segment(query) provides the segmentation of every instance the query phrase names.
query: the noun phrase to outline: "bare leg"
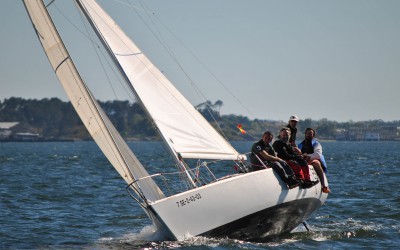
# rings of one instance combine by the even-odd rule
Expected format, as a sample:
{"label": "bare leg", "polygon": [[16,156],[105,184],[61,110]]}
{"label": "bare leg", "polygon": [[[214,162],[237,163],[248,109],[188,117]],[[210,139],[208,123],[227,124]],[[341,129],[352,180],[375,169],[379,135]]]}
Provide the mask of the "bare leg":
{"label": "bare leg", "polygon": [[311,162],[311,164],[314,168],[321,182],[322,187],[326,187],[325,182],[324,173],[321,165],[319,161],[317,160],[315,160]]}

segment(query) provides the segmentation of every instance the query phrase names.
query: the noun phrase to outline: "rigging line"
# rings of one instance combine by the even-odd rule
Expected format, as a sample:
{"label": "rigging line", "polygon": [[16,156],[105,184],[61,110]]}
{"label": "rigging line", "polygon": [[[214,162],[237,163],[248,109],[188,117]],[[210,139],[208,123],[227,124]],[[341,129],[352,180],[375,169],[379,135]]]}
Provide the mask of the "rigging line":
{"label": "rigging line", "polygon": [[[69,23],[78,31],[85,37],[89,40],[91,40],[91,37],[89,36],[84,32],[69,19],[57,6],[58,5],[53,5],[56,7],[54,7],[59,13],[60,14],[64,17],[65,20]],[[95,43],[95,41],[91,41],[94,43]],[[96,46],[99,46],[97,43]],[[52,0],[54,1],[56,0]]]}
{"label": "rigging line", "polygon": [[[146,8],[141,2],[143,9],[146,14],[152,14],[147,16],[149,17],[148,18],[152,24],[154,28],[154,30],[142,16],[137,11],[138,8],[134,8],[134,5],[130,4],[127,6],[131,6],[134,10],[137,15],[159,43],[165,50],[169,55],[184,74],[194,88],[195,88],[199,95],[202,94],[199,88],[195,85],[193,80],[189,75],[184,68],[179,62],[173,52],[173,51],[169,45],[165,42],[162,41],[165,40],[163,41],[167,40],[163,38],[162,34],[157,28],[151,17],[152,16],[150,15],[155,15],[154,12],[145,11],[144,8]],[[201,97],[205,99],[205,95],[201,95],[203,96]]]}
{"label": "rigging line", "polygon": [[115,53],[115,55],[120,56],[134,56],[144,54],[141,52],[137,52],[139,53],[135,53],[123,54]]}
{"label": "rigging line", "polygon": [[[173,51],[166,41],[159,29],[158,29],[156,24],[153,20],[152,16],[157,17],[155,13],[156,12],[147,11],[147,6],[144,5],[143,1],[139,1],[142,7],[142,9],[147,15],[147,17],[150,21],[154,29],[152,29],[148,23],[143,19],[141,15],[140,16],[138,12],[135,13],[141,18],[142,21],[151,32],[153,35],[157,40],[169,54],[185,75],[192,85],[203,99],[206,100],[206,98],[199,88],[198,88],[193,80],[189,75],[184,68],[179,62]],[[160,19],[156,18],[160,23],[161,23]],[[134,7],[133,4],[130,4],[131,7]],[[131,0],[126,0],[127,2]],[[156,30],[157,34],[155,32]],[[171,30],[170,33],[172,33]]]}
{"label": "rigging line", "polygon": [[[106,71],[103,63],[100,58],[99,54],[97,50],[94,42],[91,42],[92,46],[96,54],[98,60],[101,66],[106,77],[108,83],[111,88],[115,98],[118,100],[118,98],[116,94],[115,90],[111,83],[109,76]],[[82,15],[84,15],[78,10],[79,14],[80,12],[80,17],[83,25],[84,25],[86,31],[89,37],[92,38],[90,33],[89,32],[86,22],[85,23]],[[90,39],[90,41],[93,41],[93,39]],[[78,8],[78,6],[75,7]]]}
{"label": "rigging line", "polygon": [[157,20],[163,25],[166,30],[168,30],[171,35],[174,36],[181,45],[199,62],[213,78],[232,96],[244,109],[252,115],[255,116],[240,100],[234,94],[214,73],[195,55],[193,51],[188,48],[179,37],[176,36],[169,27],[158,18],[158,16],[154,15]]}
{"label": "rigging line", "polygon": [[[86,18],[91,25],[94,31],[97,35],[105,48],[109,53],[110,58],[114,61],[116,67],[120,69],[121,76],[125,78],[127,83],[129,83],[129,80],[126,74],[121,67],[116,57],[113,53],[107,42],[95,23],[91,14],[97,14],[95,13],[89,13],[87,7],[83,4],[81,0],[76,0],[76,2],[82,10]],[[130,159],[134,160],[135,163],[140,165],[140,163],[133,154],[131,155],[128,153],[132,152],[127,148],[126,148],[128,155],[122,154],[121,147],[117,143],[116,139],[123,141],[123,139],[118,137],[120,135],[117,133],[112,133],[115,129],[115,127],[111,126],[108,128],[113,131],[108,131],[111,138],[117,150],[118,151],[113,153],[118,153],[122,160],[124,164],[122,166],[128,167],[124,171],[126,170],[130,174],[132,179],[135,179],[134,173],[140,172],[139,174],[143,175],[143,171],[145,171],[145,169],[142,170],[141,168],[135,169],[132,170],[127,163],[126,160],[130,158]],[[154,183],[148,183],[148,185],[153,185],[158,186]],[[138,186],[138,189],[141,190],[140,186]],[[140,103],[140,98],[138,98],[138,99]],[[128,158],[124,156],[130,157]],[[134,89],[131,90],[134,91]],[[154,187],[153,190],[154,192]]]}
{"label": "rigging line", "polygon": [[205,96],[197,86],[193,80],[186,71],[177,58],[174,54],[173,51],[169,45],[165,42],[162,41],[167,39],[164,39],[161,32],[157,29],[157,25],[153,22],[153,20],[150,15],[148,15],[148,19],[150,20],[154,29],[150,27],[150,26],[142,16],[137,12],[138,8],[139,10],[143,10],[146,14],[150,14],[155,17],[155,13],[153,12],[148,11],[144,10],[145,6],[142,4],[143,8],[144,9],[140,9],[129,3],[126,5],[132,7],[137,15],[142,21],[155,38],[165,50],[173,60],[189,81],[190,83],[196,91],[198,95],[202,97],[205,101],[206,100]]}
{"label": "rigging line", "polygon": [[[98,104],[95,100],[94,96],[91,93],[87,85],[82,80],[83,86],[87,89],[87,93],[90,95],[89,100],[86,100],[86,98],[84,99],[88,102],[91,102],[94,106],[94,111],[91,112],[96,112],[99,116],[101,120],[104,124],[106,128],[106,132],[101,128],[102,133],[105,134],[109,135],[111,138],[112,143],[114,144],[117,149],[117,153],[113,150],[112,150],[115,155],[118,162],[120,162],[120,161],[117,156],[118,154],[122,159],[122,163],[119,164],[124,165],[127,167],[122,167],[122,171],[124,172],[126,176],[128,176],[134,180],[135,180],[135,177],[129,168],[125,158],[122,153],[121,150],[116,141],[116,139],[108,129],[109,126],[106,124],[105,119],[103,116],[103,112],[101,112],[102,108],[96,104]],[[97,119],[95,120],[99,123],[100,123]],[[141,190],[139,186],[139,190]]]}
{"label": "rigging line", "polygon": [[[149,12],[145,10],[146,9],[140,8],[130,3],[126,3],[119,0],[113,0],[113,1],[126,6],[129,7],[145,12]],[[150,11],[149,13],[151,13]]]}
{"label": "rigging line", "polygon": [[[83,31],[68,18],[57,6],[58,5],[54,5],[54,7],[64,19],[82,35],[92,43],[93,47],[98,48],[103,58],[104,58],[108,65],[110,70],[114,73],[114,75],[122,87],[123,87],[124,91],[129,97],[132,102],[135,102],[136,98],[132,96],[131,92],[127,90],[127,87],[123,84],[121,80],[118,76],[119,76],[116,72],[115,68],[112,67],[109,60],[105,59],[108,58],[104,55],[104,51],[103,51],[99,48],[101,47],[97,42],[97,41],[90,36],[90,32],[88,32],[87,26],[86,26],[84,21],[82,21],[82,22],[86,30],[86,32]],[[109,80],[108,82],[113,91],[116,98],[118,101],[117,95],[116,95],[113,87]],[[80,14],[81,20],[82,20],[82,14]],[[108,80],[109,79],[108,75],[106,75]],[[105,67],[102,65],[104,70]],[[78,12],[80,13],[79,9]],[[101,62],[100,58],[99,61]],[[105,70],[102,71],[106,72]]]}
{"label": "rigging line", "polygon": [[[69,60],[70,63],[66,63],[66,67],[65,71],[69,71],[69,72],[74,80],[72,83],[76,83],[77,90],[81,91],[81,95],[87,103],[92,103],[94,109],[93,111],[91,105],[88,106],[92,113],[98,113],[101,120],[103,119],[97,106],[93,96],[91,94],[86,85],[79,74],[72,60]],[[47,25],[46,30],[52,33],[48,37],[50,37],[57,41],[56,45],[59,53],[65,54],[69,57],[69,53],[62,40],[59,33],[56,28],[50,15],[44,5],[44,2],[41,2],[41,7],[39,5],[38,8],[43,8],[45,12],[43,18],[38,21],[43,20]],[[86,99],[85,92],[89,95],[89,99]],[[31,16],[31,14],[28,9],[29,16]],[[104,132],[100,126],[100,130],[104,133]],[[97,120],[95,117],[95,121],[98,122]],[[86,88],[86,91],[82,90]],[[131,176],[132,180],[134,178]],[[49,55],[47,55],[49,58],[50,59]],[[46,50],[46,54],[48,54],[47,52]],[[43,47],[43,41],[42,44]],[[79,102],[78,105],[79,107]]]}
{"label": "rigging line", "polygon": [[219,123],[216,119],[211,111],[211,109],[210,108],[206,106],[206,109],[209,114],[215,122],[215,123],[223,137],[228,141],[228,139],[226,135],[222,129]]}
{"label": "rigging line", "polygon": [[[148,18],[152,24],[154,28],[153,30],[150,26],[144,19],[137,11],[138,8],[134,8],[134,10],[139,17],[156,39],[167,52],[189,81],[192,86],[196,91],[196,92],[202,99],[206,101],[207,99],[195,82],[189,75],[184,68],[179,62],[173,51],[169,45],[165,42],[162,41],[167,39],[164,39],[161,32],[157,29],[157,25],[153,22],[153,18],[150,17],[152,16],[156,16],[154,12],[146,11],[144,5],[142,1],[140,1],[140,2],[142,6],[142,10],[145,10],[144,12],[148,14]],[[220,125],[216,119],[212,114],[211,110],[209,110],[207,106],[206,108],[207,110],[214,121],[223,137],[228,141],[228,139],[226,135],[220,126]],[[180,40],[175,36],[169,28],[168,30],[169,32],[174,35],[174,37],[178,40]],[[156,18],[158,22],[162,23],[160,19]],[[133,5],[129,3],[127,4],[133,7]],[[164,27],[166,27],[165,24]],[[156,33],[157,31],[158,35]]]}
{"label": "rigging line", "polygon": [[54,0],[53,0],[47,4],[46,7],[47,8],[54,2],[56,1]]}
{"label": "rigging line", "polygon": [[[111,60],[107,60],[108,57],[104,54],[104,50],[99,49],[103,46],[98,45],[93,39],[90,39],[93,45],[94,49],[95,50],[99,61],[103,69],[104,74],[106,75],[107,81],[109,85],[113,92],[114,96],[116,100],[120,100],[119,99],[109,77],[109,76],[106,71],[103,63],[97,52],[100,52],[102,56],[107,63],[109,68],[113,73],[122,88],[132,102],[136,102],[136,99],[131,91],[128,91],[127,87],[124,83],[120,77],[120,76],[116,71],[115,67],[113,67],[110,61]],[[91,34],[88,30],[86,23],[87,22],[81,21],[84,23],[86,30],[89,34]],[[81,19],[83,19],[82,14],[81,12]],[[98,49],[98,51],[96,50],[96,45]]]}
{"label": "rigging line", "polygon": [[[109,57],[104,54],[104,50],[103,50],[99,48],[104,48],[101,44],[101,46],[97,45],[94,40],[91,39],[92,43],[97,46],[98,50],[101,54],[105,61],[106,61],[109,68],[113,73],[120,85],[123,89],[125,93],[131,101],[133,103],[137,102],[137,99],[134,94],[130,91],[129,91],[128,87],[125,83],[121,78],[119,73],[117,73],[117,70],[110,60],[107,60]],[[107,81],[114,94],[115,100],[119,100],[118,96],[116,93],[115,89],[112,84],[108,74],[107,73],[100,57],[97,55],[100,63],[101,63],[104,72],[107,78]],[[139,53],[131,54],[132,55],[137,55],[142,53],[140,51]],[[96,53],[97,54],[97,51],[95,46],[94,45]],[[88,30],[87,26],[85,25],[86,30]],[[125,56],[130,56],[128,55],[122,55]],[[119,54],[114,54],[117,55],[121,55]],[[81,17],[82,19],[82,15],[81,13]],[[90,34],[90,32],[87,33]]]}
{"label": "rigging line", "polygon": [[[164,48],[175,62],[184,74],[196,92],[198,96],[200,96],[204,101],[208,101],[204,94],[196,84],[194,80],[190,77],[184,68],[179,62],[174,54],[172,48],[165,42],[161,42],[167,40],[163,38],[162,34],[153,20],[152,16],[154,16],[158,22],[162,24],[165,29],[176,38],[202,66],[222,85],[233,95],[223,84],[194,54],[193,52],[189,50],[187,46],[173,33],[171,29],[170,29],[156,16],[154,12],[146,11],[147,7],[146,5],[145,7],[143,1],[140,1],[143,11],[148,14],[148,18],[152,24],[154,30],[158,33],[158,37],[153,30],[145,21],[139,14],[135,9],[136,14],[141,18],[142,22],[146,25],[153,35]],[[216,118],[212,113],[212,112],[207,105],[206,109],[215,123],[219,131],[224,138],[228,141],[227,137]],[[240,103],[240,100],[237,101]]]}
{"label": "rigging line", "polygon": [[[159,131],[159,133],[164,140],[166,140],[167,139],[163,137],[163,135],[156,125],[156,121],[153,119],[144,106],[143,103],[140,98],[137,94],[128,76],[124,70],[123,69],[116,56],[111,50],[108,43],[103,39],[102,41],[104,46],[106,50],[108,50],[110,58],[113,60],[116,66],[119,70],[121,72],[121,76],[126,79],[125,80],[126,84],[129,85],[130,89],[136,96],[139,103],[143,106],[144,110],[147,114],[153,124],[154,128]],[[100,34],[97,28],[98,27],[94,27],[95,26],[92,21],[91,23],[92,25],[93,23],[94,31],[99,34],[98,35],[99,37],[102,36],[100,37],[104,36]],[[136,58],[143,63],[143,66],[147,67],[145,63],[141,61],[140,56]],[[176,154],[172,152],[172,153],[175,157],[176,162],[179,164],[179,160],[176,158]],[[125,46],[129,48],[128,44],[126,44],[122,39],[121,41]],[[152,72],[149,68],[148,69],[149,72]],[[112,27],[109,27],[111,30],[112,32]],[[155,75],[153,77],[157,78]],[[161,80],[160,83],[162,83]]]}
{"label": "rigging line", "polygon": [[[203,97],[203,99],[207,99],[205,97],[197,87],[194,83],[194,82],[184,69],[177,59],[173,52],[168,45],[161,40],[162,36],[160,32],[157,29],[155,24],[153,22],[153,25],[158,33],[161,35],[157,36],[156,32],[150,26],[143,17],[143,16],[138,13],[138,8],[132,8],[136,14],[142,21],[160,44],[170,56],[189,80],[193,87],[196,89],[197,93]],[[219,128],[219,130],[223,137],[228,141],[227,137],[226,136],[220,127],[220,126],[214,117],[213,118]],[[145,11],[145,13],[150,13],[152,12]],[[127,5],[133,7],[133,5],[129,4]],[[152,20],[149,16],[148,19]],[[187,113],[191,114],[191,111]],[[173,95],[172,95],[172,96],[176,97]]]}
{"label": "rigging line", "polygon": [[[187,45],[178,37],[172,31],[167,25],[158,18],[158,16],[153,13],[153,15],[164,28],[188,51],[197,61],[200,65],[204,67],[207,72],[229,93],[246,111],[254,117],[256,117],[254,113],[250,111],[250,109],[241,102],[236,96],[205,64],[196,56],[192,50],[191,51]],[[226,139],[228,139],[227,138],[222,129],[210,110],[206,107],[212,118],[216,123],[220,131]],[[192,80],[191,83],[200,96],[205,100],[207,99],[203,93],[201,91],[195,84]],[[260,121],[258,119],[256,122],[261,125],[262,125]]]}

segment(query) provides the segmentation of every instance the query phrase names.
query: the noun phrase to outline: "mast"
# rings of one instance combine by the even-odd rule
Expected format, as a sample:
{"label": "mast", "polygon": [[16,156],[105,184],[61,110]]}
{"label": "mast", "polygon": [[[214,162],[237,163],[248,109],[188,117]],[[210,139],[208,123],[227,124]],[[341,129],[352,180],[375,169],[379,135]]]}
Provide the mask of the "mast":
{"label": "mast", "polygon": [[[136,180],[145,177],[149,175],[117,131],[87,87],[76,68],[42,0],[23,0],[24,4],[32,23],[34,29],[54,71],[61,83],[74,108],[87,129],[97,144],[113,166],[126,182],[130,184]],[[163,193],[151,178],[145,178],[139,182],[134,183],[135,189],[139,196],[154,201],[164,197]]]}
{"label": "mast", "polygon": [[180,92],[175,87],[155,65],[147,58],[137,46],[122,30],[108,14],[93,0],[76,0],[76,1],[110,54],[111,57],[119,69],[132,90],[158,129],[165,143],[169,146],[170,150],[177,160],[190,158],[195,159],[204,159],[237,160],[243,158],[206,120]]}
{"label": "mast", "polygon": [[[122,67],[115,54],[112,49],[107,42],[106,39],[101,32],[91,16],[88,11],[85,5],[79,0],[75,0],[75,1],[90,24],[101,42],[112,60],[127,84],[130,89],[135,95],[140,104],[143,108],[152,122],[152,124],[155,124],[153,117],[149,113],[146,107],[141,99],[141,97],[135,90],[130,82],[130,80],[126,73]],[[185,172],[187,178],[188,178],[189,182],[193,187],[197,187],[193,180],[193,178],[190,174],[187,167],[182,161],[183,160],[171,147],[167,147],[176,162],[180,167],[183,172]],[[168,144],[165,140],[165,138],[159,128],[156,125],[155,127],[163,140],[168,146]]]}

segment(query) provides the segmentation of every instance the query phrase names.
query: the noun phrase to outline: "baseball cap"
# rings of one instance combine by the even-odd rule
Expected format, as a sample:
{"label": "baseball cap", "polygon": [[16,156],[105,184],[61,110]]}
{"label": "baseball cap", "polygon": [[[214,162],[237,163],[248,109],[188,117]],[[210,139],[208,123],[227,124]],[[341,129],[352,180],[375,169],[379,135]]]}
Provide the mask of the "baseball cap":
{"label": "baseball cap", "polygon": [[299,120],[298,116],[294,115],[292,115],[291,117],[290,115],[289,121],[294,121],[298,122]]}

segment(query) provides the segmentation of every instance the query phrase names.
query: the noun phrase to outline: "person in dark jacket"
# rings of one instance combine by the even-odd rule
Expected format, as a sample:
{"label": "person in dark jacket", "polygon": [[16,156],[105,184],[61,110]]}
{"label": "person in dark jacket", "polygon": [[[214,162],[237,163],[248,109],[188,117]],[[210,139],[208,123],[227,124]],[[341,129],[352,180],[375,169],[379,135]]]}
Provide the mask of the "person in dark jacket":
{"label": "person in dark jacket", "polygon": [[322,153],[322,146],[315,138],[316,131],[312,128],[307,128],[305,131],[305,139],[297,146],[303,154],[309,157],[308,164],[313,166],[321,182],[322,188],[323,193],[330,193],[330,188],[326,185],[324,172],[327,172],[327,165],[324,157]]}
{"label": "person in dark jacket", "polygon": [[297,147],[296,143],[297,125],[298,121],[299,123],[299,117],[295,115],[291,115],[293,116],[290,116],[288,123],[286,126],[288,128],[289,128],[291,133],[290,134],[289,142],[292,146]]}
{"label": "person in dark jacket", "polygon": [[265,131],[261,139],[253,144],[251,151],[250,158],[252,170],[255,171],[267,168],[272,168],[281,178],[287,185],[291,189],[299,186],[303,182],[297,180],[292,170],[285,161],[276,156],[276,154],[270,143],[274,137],[270,131]]}
{"label": "person in dark jacket", "polygon": [[273,143],[273,147],[277,153],[278,157],[286,161],[287,164],[291,167],[295,174],[298,179],[303,180],[304,183],[302,187],[305,188],[309,188],[313,186],[319,182],[317,181],[315,182],[311,181],[310,177],[309,168],[307,162],[307,156],[296,153],[293,147],[289,141],[290,135],[290,129],[286,127],[280,129],[278,139]]}

